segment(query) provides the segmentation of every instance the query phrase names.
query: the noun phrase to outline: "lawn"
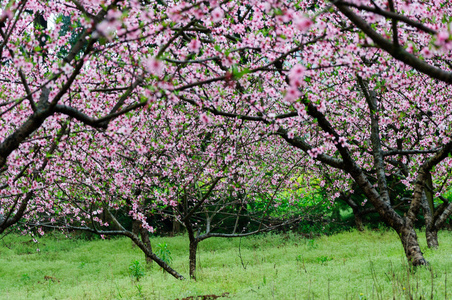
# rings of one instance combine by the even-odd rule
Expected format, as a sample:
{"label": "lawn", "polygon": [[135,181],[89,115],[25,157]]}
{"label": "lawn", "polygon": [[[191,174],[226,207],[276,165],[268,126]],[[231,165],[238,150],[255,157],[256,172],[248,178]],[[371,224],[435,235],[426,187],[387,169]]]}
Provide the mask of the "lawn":
{"label": "lawn", "polygon": [[[47,236],[34,243],[29,236],[8,236],[0,242],[0,299],[181,299],[199,295],[227,295],[229,299],[429,299],[450,299],[452,295],[452,251],[452,232],[440,232],[440,248],[435,251],[425,248],[424,235],[420,232],[420,239],[426,257],[430,263],[429,268],[421,267],[412,272],[407,266],[402,247],[395,233],[391,231],[353,231],[311,239],[292,234],[271,234],[232,240],[216,238],[204,241],[199,245],[198,264],[198,281],[179,281],[161,271],[156,264],[146,268],[144,257],[137,248],[132,248],[130,241],[123,238],[89,241],[78,239],[69,239],[57,234]],[[153,246],[166,242],[171,253],[172,266],[188,278],[188,237],[179,236],[166,238],[156,237],[152,239]],[[137,259],[145,274],[138,282],[130,274],[129,267]]]}

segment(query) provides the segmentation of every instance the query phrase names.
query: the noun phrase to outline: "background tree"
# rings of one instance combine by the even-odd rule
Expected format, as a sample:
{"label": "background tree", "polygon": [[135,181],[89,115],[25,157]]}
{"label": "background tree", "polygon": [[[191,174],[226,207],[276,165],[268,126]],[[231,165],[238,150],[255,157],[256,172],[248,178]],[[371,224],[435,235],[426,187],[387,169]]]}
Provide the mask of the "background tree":
{"label": "background tree", "polygon": [[[181,275],[172,269],[153,253],[148,234],[155,230],[149,221],[153,219],[159,222],[163,218],[172,218],[186,228],[189,240],[190,277],[195,278],[197,246],[201,241],[211,237],[241,237],[271,230],[292,223],[297,219],[279,220],[269,218],[270,208],[279,204],[278,195],[293,185],[299,175],[301,164],[285,156],[286,148],[276,145],[274,138],[267,139],[256,133],[256,124],[246,129],[241,122],[221,117],[211,120],[206,116],[198,116],[191,106],[177,104],[172,105],[155,102],[145,111],[136,112],[128,118],[113,121],[112,125],[120,129],[106,133],[102,139],[97,132],[86,133],[92,143],[85,147],[84,138],[79,134],[73,137],[71,143],[73,148],[60,153],[61,157],[58,162],[66,173],[48,189],[53,213],[36,215],[28,224],[38,228],[57,228],[65,230],[83,230],[102,235],[123,235],[129,237],[145,254],[147,259],[152,259],[175,277],[182,279]],[[264,209],[249,209],[250,203],[258,202]],[[224,226],[229,222],[231,227]]]}
{"label": "background tree", "polygon": [[[68,40],[74,38],[74,34],[58,35],[60,24],[53,28],[46,28],[46,22],[56,10],[78,18],[81,12],[75,8],[69,8],[63,3],[52,2],[40,4],[29,1],[2,1],[3,12],[1,17],[4,25],[0,30],[1,37],[0,54],[2,62],[0,80],[5,83],[2,87],[2,123],[0,148],[1,188],[1,199],[0,206],[4,217],[0,225],[0,233],[17,222],[28,213],[36,210],[35,204],[45,200],[35,198],[35,190],[43,188],[40,174],[48,165],[48,161],[55,149],[66,134],[67,118],[88,126],[101,129],[107,128],[110,120],[127,112],[145,105],[147,101],[137,101],[130,96],[136,94],[135,90],[143,77],[135,73],[127,75],[129,83],[124,93],[113,93],[110,99],[100,98],[87,107],[84,99],[91,99],[92,95],[89,89],[90,81],[96,81],[97,76],[86,65],[94,66],[104,60],[97,38],[94,29],[77,36],[69,45]],[[117,6],[117,0],[94,13],[91,28],[95,28],[107,17],[107,12]],[[58,57],[59,50],[64,46],[68,47],[66,56]],[[104,84],[109,84],[111,78],[103,77]]]}
{"label": "background tree", "polygon": [[[311,155],[313,159],[340,170],[357,183],[385,222],[400,235],[407,257],[414,265],[425,264],[414,228],[414,222],[418,214],[427,176],[433,167],[443,169],[442,161],[447,158],[451,146],[447,131],[449,108],[446,91],[448,87],[407,67],[405,58],[400,62],[392,59],[383,49],[400,60],[400,53],[411,59],[412,55],[398,47],[397,53],[388,48],[374,46],[345,21],[340,12],[326,12],[328,4],[318,3],[314,7],[316,22],[309,31],[310,21],[296,11],[306,9],[304,5],[285,6],[274,3],[261,6],[250,12],[246,18],[241,18],[240,9],[229,3],[217,10],[222,18],[221,10],[228,10],[229,18],[223,18],[217,28],[225,31],[232,30],[241,22],[246,22],[245,28],[259,28],[263,40],[267,37],[269,27],[275,32],[284,32],[284,36],[277,40],[269,40],[267,45],[280,51],[277,55],[270,50],[263,54],[266,59],[252,53],[231,55],[233,50],[226,50],[224,62],[233,66],[218,65],[213,56],[205,55],[213,46],[206,42],[202,44],[202,62],[212,61],[211,68],[219,67],[230,76],[231,82],[228,86],[220,85],[213,80],[206,80],[201,91],[180,86],[173,88],[180,100],[200,106],[214,115],[222,115],[268,124],[268,130],[279,135],[292,145]],[[411,168],[402,183],[413,190],[410,207],[406,216],[399,215],[390,200],[386,174],[396,172],[389,158],[399,155],[403,162],[403,155],[412,154]],[[412,41],[427,54],[431,51],[443,58],[443,53],[430,47],[431,36],[405,30],[396,36],[398,41],[411,52],[408,41]],[[245,38],[248,34],[245,29],[241,40],[223,39],[221,49],[231,49],[255,43],[256,34],[251,40]],[[374,26],[378,32],[383,32],[387,26],[386,19],[377,19]],[[435,101],[428,101],[432,88],[438,90]],[[436,135],[430,120],[442,125]],[[270,25],[260,21],[275,14],[280,17],[269,20]],[[281,95],[280,85],[285,85],[285,95]],[[408,25],[420,27],[418,23],[407,21]],[[371,179],[374,175],[378,184],[375,188]],[[435,17],[437,12],[426,15],[426,19]],[[342,6],[335,3],[341,12],[346,13]],[[352,13],[345,14],[353,23]],[[437,37],[437,43],[448,44]],[[377,42],[381,41],[375,36],[370,36]],[[292,26],[283,26],[293,20]],[[414,127],[420,130],[406,132]],[[292,49],[285,52],[280,49]],[[179,61],[175,58],[167,61]]]}

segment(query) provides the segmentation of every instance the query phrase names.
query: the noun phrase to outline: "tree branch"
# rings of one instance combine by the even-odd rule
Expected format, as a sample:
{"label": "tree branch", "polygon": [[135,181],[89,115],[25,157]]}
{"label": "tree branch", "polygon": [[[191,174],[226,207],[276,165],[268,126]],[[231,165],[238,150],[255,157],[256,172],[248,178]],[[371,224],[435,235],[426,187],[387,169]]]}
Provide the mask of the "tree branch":
{"label": "tree branch", "polygon": [[342,1],[336,1],[336,3],[344,5],[351,7],[354,7],[360,10],[371,12],[391,19],[400,21],[420,30],[430,34],[434,34],[438,33],[434,30],[426,26],[421,23],[399,14],[394,12],[395,11],[389,11],[383,10],[379,8],[375,8],[363,5],[360,5],[353,3]]}
{"label": "tree branch", "polygon": [[347,5],[341,2],[332,2],[354,25],[360,29],[367,35],[380,47],[396,59],[431,77],[450,84],[452,83],[452,73],[435,67],[429,64],[404,50],[403,48],[395,45],[376,32],[366,21],[347,7]]}

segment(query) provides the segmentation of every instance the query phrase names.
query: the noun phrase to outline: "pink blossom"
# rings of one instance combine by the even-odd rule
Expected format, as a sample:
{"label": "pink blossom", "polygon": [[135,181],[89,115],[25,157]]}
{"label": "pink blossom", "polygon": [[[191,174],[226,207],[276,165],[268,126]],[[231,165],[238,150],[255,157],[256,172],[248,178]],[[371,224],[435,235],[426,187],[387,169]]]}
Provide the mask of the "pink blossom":
{"label": "pink blossom", "polygon": [[437,44],[439,45],[443,45],[449,38],[449,33],[444,31],[443,32],[439,32],[437,35]]}
{"label": "pink blossom", "polygon": [[143,222],[142,227],[148,231],[152,233],[154,232],[154,228],[147,223],[148,222]]}
{"label": "pink blossom", "polygon": [[205,125],[209,124],[213,121],[212,120],[209,116],[208,117],[206,113],[202,113],[199,118],[200,118],[201,122]]}
{"label": "pink blossom", "polygon": [[262,3],[258,6],[262,9],[267,13],[269,13],[272,8],[272,4],[268,2],[263,2],[265,3]]}
{"label": "pink blossom", "polygon": [[188,45],[188,49],[191,51],[189,52],[199,53],[201,46],[201,41],[197,39],[192,39]]}
{"label": "pink blossom", "polygon": [[433,57],[434,54],[433,53],[428,47],[424,47],[421,51],[421,53],[424,57],[425,58],[429,58]]}
{"label": "pink blossom", "polygon": [[304,76],[306,71],[306,69],[303,65],[299,64],[297,64],[291,69],[288,76],[290,81],[290,83],[293,87],[294,86],[298,87],[302,85]]}
{"label": "pink blossom", "polygon": [[225,162],[228,163],[233,161],[234,157],[232,154],[228,154],[225,158]]}
{"label": "pink blossom", "polygon": [[447,50],[452,50],[452,43],[450,39],[450,34],[447,32],[440,32],[437,34],[436,45],[442,48],[442,50],[449,51]]}
{"label": "pink blossom", "polygon": [[303,76],[306,70],[306,69],[303,65],[299,64],[296,64],[291,70],[289,74],[289,78],[293,79],[291,78],[299,77]]}
{"label": "pink blossom", "polygon": [[200,9],[197,9],[193,11],[193,15],[198,19],[201,19],[204,15],[204,11]]}
{"label": "pink blossom", "polygon": [[152,74],[159,76],[163,73],[163,70],[164,66],[163,62],[153,57],[150,58],[146,59],[145,59],[143,63],[145,70]]}
{"label": "pink blossom", "polygon": [[71,65],[66,63],[66,64],[61,68],[64,73],[68,76],[71,75],[73,69],[74,69]]}
{"label": "pink blossom", "polygon": [[115,31],[118,24],[116,22],[112,22],[105,20],[101,22],[96,26],[96,28],[97,32],[102,36],[110,37],[114,32]]}
{"label": "pink blossom", "polygon": [[176,22],[178,22],[182,17],[179,5],[168,10],[168,15],[171,21]]}
{"label": "pink blossom", "polygon": [[227,56],[225,56],[222,60],[223,65],[227,67],[231,67],[234,63],[234,62],[233,58],[229,55]]}
{"label": "pink blossom", "polygon": [[110,20],[115,20],[121,18],[122,14],[122,12],[121,11],[114,9],[112,9],[108,11],[107,15],[107,19]]}
{"label": "pink blossom", "polygon": [[410,43],[407,47],[406,50],[408,53],[413,53],[413,50],[414,48],[413,44]]}
{"label": "pink blossom", "polygon": [[211,18],[212,22],[216,23],[220,21],[224,18],[224,12],[220,7],[216,7],[211,13]]}
{"label": "pink blossom", "polygon": [[346,148],[350,145],[347,143],[347,139],[344,137],[339,137],[338,142],[340,143],[342,147]]}
{"label": "pink blossom", "polygon": [[286,93],[284,99],[286,102],[291,103],[292,103],[296,100],[301,96],[301,92],[299,91],[297,87],[294,86],[290,86],[286,91]]}
{"label": "pink blossom", "polygon": [[11,10],[9,9],[5,9],[0,16],[0,21],[5,21],[7,19],[11,19],[13,16],[13,14]]}
{"label": "pink blossom", "polygon": [[307,151],[307,152],[312,158],[316,159],[318,155],[319,155],[323,154],[324,150],[323,147],[318,147],[320,148],[313,148]]}
{"label": "pink blossom", "polygon": [[304,32],[305,32],[313,25],[313,21],[310,19],[303,16],[296,18],[294,18],[293,22],[295,26],[299,31]]}

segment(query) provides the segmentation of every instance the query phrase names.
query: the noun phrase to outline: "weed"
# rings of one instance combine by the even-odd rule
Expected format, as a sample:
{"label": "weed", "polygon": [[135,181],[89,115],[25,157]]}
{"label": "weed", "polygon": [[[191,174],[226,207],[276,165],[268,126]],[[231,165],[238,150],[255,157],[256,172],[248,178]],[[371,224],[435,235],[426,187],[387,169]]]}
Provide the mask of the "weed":
{"label": "weed", "polygon": [[330,261],[334,259],[332,257],[324,256],[320,256],[316,258],[316,261],[321,264],[325,264]]}
{"label": "weed", "polygon": [[140,297],[143,298],[144,298],[143,292],[143,288],[142,285],[136,284],[135,286],[137,290]]}
{"label": "weed", "polygon": [[[302,255],[298,255],[296,258],[297,264],[297,266],[300,266],[305,272],[306,274],[307,272],[306,266],[305,264],[305,260],[303,256]],[[301,267],[300,265],[301,263]]]}
{"label": "weed", "polygon": [[129,266],[129,272],[130,276],[136,280],[138,282],[145,274],[144,269],[138,260],[135,260],[131,262]]}
{"label": "weed", "polygon": [[165,263],[170,264],[172,263],[172,258],[170,250],[168,248],[168,244],[165,242],[161,243],[160,243],[156,245],[157,250],[156,253],[159,258],[163,260]]}
{"label": "weed", "polygon": [[307,245],[308,249],[313,250],[318,248],[318,245],[315,239],[308,239],[307,241]]}
{"label": "weed", "polygon": [[31,279],[29,275],[26,273],[24,274],[22,274],[21,279],[23,281],[29,281]]}

